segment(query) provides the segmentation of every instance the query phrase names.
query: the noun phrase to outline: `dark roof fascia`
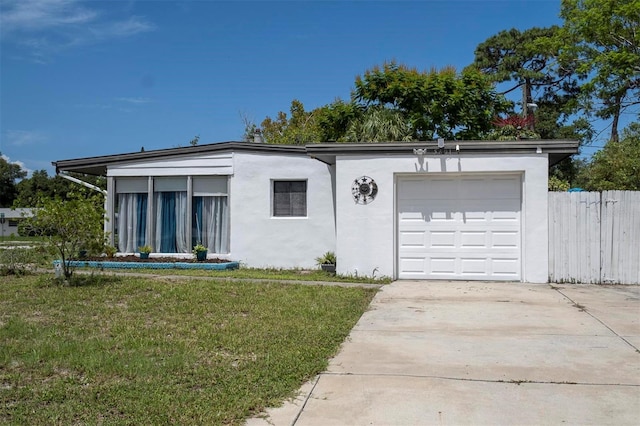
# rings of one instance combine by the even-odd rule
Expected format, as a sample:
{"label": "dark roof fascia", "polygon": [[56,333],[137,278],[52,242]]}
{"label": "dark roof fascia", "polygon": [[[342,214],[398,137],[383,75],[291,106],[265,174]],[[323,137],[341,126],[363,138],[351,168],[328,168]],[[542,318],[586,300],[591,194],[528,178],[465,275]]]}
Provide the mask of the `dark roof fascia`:
{"label": "dark roof fascia", "polygon": [[[52,163],[58,173],[62,171],[83,173],[95,175],[106,175],[107,166],[137,161],[214,152],[237,151],[307,155],[329,165],[335,164],[336,155],[400,155],[413,154],[414,149],[427,149],[426,155],[436,155],[437,141],[374,143],[328,143],[312,144],[304,146],[300,145],[259,144],[250,142],[239,142],[231,141],[211,144],[128,153],[57,161]],[[455,154],[457,145],[460,149],[460,153],[490,154],[516,154],[537,153],[538,148],[549,155],[550,166],[578,152],[579,142],[575,140],[524,140],[522,141],[446,141],[444,149],[447,154]]]}
{"label": "dark roof fascia", "polygon": [[232,141],[218,143],[166,149],[144,151],[121,154],[74,159],[51,162],[56,169],[56,174],[61,171],[76,172],[98,175],[105,175],[107,166],[113,164],[118,164],[137,161],[214,152],[235,151],[244,151],[270,153],[280,153],[299,154],[306,155],[306,150],[304,146],[298,145],[288,145],[262,144],[247,142],[239,142]]}
{"label": "dark roof fascia", "polygon": [[[550,156],[550,166],[578,152],[579,140],[533,140],[511,141],[467,141],[445,141],[444,152],[453,155],[457,153],[456,148],[457,145],[461,154],[467,154],[471,153],[478,154],[536,154],[539,148]],[[426,155],[441,155],[435,152],[437,145],[437,141],[421,141],[416,142],[370,143],[364,144],[342,143],[328,143],[307,145],[307,151],[310,156],[328,164],[335,164],[335,157],[341,155],[399,155],[414,154],[413,149],[427,149]]]}

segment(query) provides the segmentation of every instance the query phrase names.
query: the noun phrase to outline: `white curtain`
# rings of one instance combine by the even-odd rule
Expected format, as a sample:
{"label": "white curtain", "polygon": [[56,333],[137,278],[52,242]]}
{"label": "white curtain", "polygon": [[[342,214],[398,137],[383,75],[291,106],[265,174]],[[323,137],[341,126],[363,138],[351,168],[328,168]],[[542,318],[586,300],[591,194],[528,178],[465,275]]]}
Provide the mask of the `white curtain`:
{"label": "white curtain", "polygon": [[178,253],[187,253],[191,251],[187,241],[187,228],[188,224],[187,205],[187,192],[176,192],[176,203],[175,212],[177,225],[176,226],[176,248]]}
{"label": "white curtain", "polygon": [[146,215],[147,211],[146,194],[128,193],[118,194],[118,206],[119,204],[117,223],[118,248],[119,252],[128,253],[132,253],[137,251],[138,247],[145,244]]}
{"label": "white curtain", "polygon": [[212,253],[228,253],[228,228],[229,222],[227,204],[227,197],[203,197],[202,232],[202,244],[208,248]]}

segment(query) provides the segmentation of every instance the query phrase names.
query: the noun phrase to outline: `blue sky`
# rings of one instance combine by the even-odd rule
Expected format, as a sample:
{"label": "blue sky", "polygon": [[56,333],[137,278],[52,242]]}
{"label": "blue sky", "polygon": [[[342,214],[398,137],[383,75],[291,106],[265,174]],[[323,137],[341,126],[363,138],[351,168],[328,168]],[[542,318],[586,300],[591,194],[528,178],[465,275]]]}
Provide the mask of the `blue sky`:
{"label": "blue sky", "polygon": [[241,139],[243,131],[243,115],[257,122],[288,108],[292,99],[300,99],[308,110],[331,102],[338,97],[348,100],[356,75],[389,59],[424,70],[452,65],[460,69],[472,62],[475,46],[503,29],[558,25],[560,0],[288,1],[143,1],[0,0],[0,151],[7,158],[31,171],[45,169],[52,175],[51,161],[139,151],[188,145],[193,136],[200,135],[200,144]]}

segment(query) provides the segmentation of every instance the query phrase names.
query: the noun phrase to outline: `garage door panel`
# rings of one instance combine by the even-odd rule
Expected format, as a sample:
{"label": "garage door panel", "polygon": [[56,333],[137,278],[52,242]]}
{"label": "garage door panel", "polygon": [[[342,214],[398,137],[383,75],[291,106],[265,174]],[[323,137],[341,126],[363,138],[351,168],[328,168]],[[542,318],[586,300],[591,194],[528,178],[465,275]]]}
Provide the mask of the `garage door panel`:
{"label": "garage door panel", "polygon": [[456,256],[450,256],[448,257],[432,257],[427,261],[429,266],[428,270],[425,272],[435,275],[449,275],[455,272],[456,268]]}
{"label": "garage door panel", "polygon": [[460,231],[460,247],[465,248],[486,248],[488,244],[488,233],[485,231]]}
{"label": "garage door panel", "polygon": [[496,248],[508,248],[519,249],[520,241],[520,237],[519,232],[515,231],[492,231],[491,234],[491,247]]}
{"label": "garage door panel", "polygon": [[464,275],[474,274],[479,275],[488,275],[488,266],[489,260],[485,258],[476,258],[462,257],[460,260],[461,274]]}
{"label": "garage door panel", "polygon": [[519,279],[520,263],[519,259],[515,258],[497,258],[492,260],[492,270],[494,275],[506,276],[512,279]]}
{"label": "garage door panel", "polygon": [[456,233],[452,231],[431,231],[426,234],[427,240],[426,247],[437,248],[456,248]]}
{"label": "garage door panel", "polygon": [[413,231],[408,230],[400,233],[400,246],[404,248],[411,248],[409,247],[418,248],[426,248],[425,239],[426,232],[421,230]]}
{"label": "garage door panel", "polygon": [[446,199],[448,191],[455,187],[457,183],[455,179],[447,178],[441,178],[439,179],[433,179],[439,183],[436,185],[426,185],[423,179],[412,180],[406,180],[404,183],[404,189],[402,197],[407,200],[419,200],[442,199]]}
{"label": "garage door panel", "polygon": [[416,276],[426,276],[426,259],[423,257],[406,257],[401,260],[400,267],[405,271]]}
{"label": "garage door panel", "polygon": [[521,267],[521,179],[519,175],[499,176],[472,176],[458,175],[446,177],[427,177],[419,179],[400,180],[398,187],[398,230],[399,234],[398,266],[399,278],[468,279],[490,279],[519,280]]}

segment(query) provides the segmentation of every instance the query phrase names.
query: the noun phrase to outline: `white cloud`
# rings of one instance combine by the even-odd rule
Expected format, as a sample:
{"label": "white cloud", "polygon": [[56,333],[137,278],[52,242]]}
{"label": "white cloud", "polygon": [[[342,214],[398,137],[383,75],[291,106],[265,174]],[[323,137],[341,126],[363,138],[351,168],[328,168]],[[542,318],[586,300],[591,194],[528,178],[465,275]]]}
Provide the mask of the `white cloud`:
{"label": "white cloud", "polygon": [[116,37],[125,37],[132,36],[139,33],[151,31],[156,28],[154,25],[140,17],[132,16],[125,20],[112,22],[111,22],[103,26],[95,31],[96,36],[102,39]]}
{"label": "white cloud", "polygon": [[96,11],[90,10],[83,7],[75,0],[7,0],[2,3],[0,21],[3,33],[26,32],[36,32],[58,27],[83,24],[95,20],[98,15]]}
{"label": "white cloud", "polygon": [[139,97],[121,97],[115,99],[118,101],[137,105],[144,104],[152,102],[151,99],[147,98]]}
{"label": "white cloud", "polygon": [[32,172],[32,170],[28,169],[24,163],[20,161],[13,161],[7,156],[3,154],[0,156],[2,158],[10,164],[14,164],[19,165],[22,170],[27,172],[30,175]]}
{"label": "white cloud", "polygon": [[19,146],[29,145],[36,144],[41,142],[46,141],[47,137],[42,133],[37,131],[23,130],[8,130],[6,133],[6,138],[8,145]]}
{"label": "white cloud", "polygon": [[38,62],[46,62],[50,57],[63,50],[76,46],[93,44],[113,39],[130,37],[136,34],[155,30],[155,25],[142,17],[132,15],[116,18],[107,16],[96,8],[90,3],[82,3],[78,0],[3,0],[0,4],[0,29],[3,40],[8,40],[26,47],[30,52],[32,58]]}

